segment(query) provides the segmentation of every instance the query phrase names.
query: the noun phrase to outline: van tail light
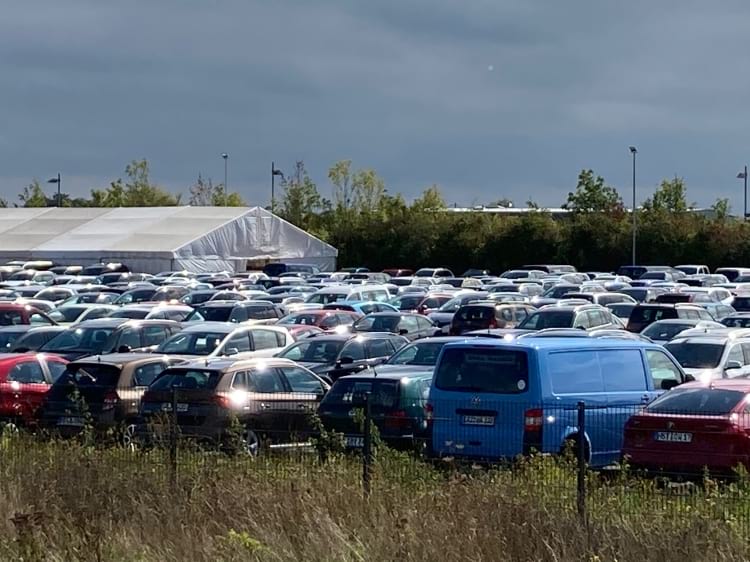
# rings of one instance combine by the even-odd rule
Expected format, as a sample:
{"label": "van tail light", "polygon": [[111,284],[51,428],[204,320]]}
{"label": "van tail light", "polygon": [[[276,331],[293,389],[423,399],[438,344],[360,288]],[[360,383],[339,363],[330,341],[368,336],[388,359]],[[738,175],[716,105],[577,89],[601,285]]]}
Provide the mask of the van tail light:
{"label": "van tail light", "polygon": [[542,452],[543,439],[543,428],[544,414],[541,408],[528,409],[524,413],[524,424],[523,447],[523,451],[525,455],[531,454],[533,451]]}
{"label": "van tail light", "polygon": [[384,428],[389,429],[393,429],[397,430],[409,428],[411,421],[404,410],[397,410],[386,414],[384,422]]}
{"label": "van tail light", "polygon": [[109,411],[114,409],[119,401],[119,397],[115,391],[110,391],[104,396],[102,407],[102,411]]}

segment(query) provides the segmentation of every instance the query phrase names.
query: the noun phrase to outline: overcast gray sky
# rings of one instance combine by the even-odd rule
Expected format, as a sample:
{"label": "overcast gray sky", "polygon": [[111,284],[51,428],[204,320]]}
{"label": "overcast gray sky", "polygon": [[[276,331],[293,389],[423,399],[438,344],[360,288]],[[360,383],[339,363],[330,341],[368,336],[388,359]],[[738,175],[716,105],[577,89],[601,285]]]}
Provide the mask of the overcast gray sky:
{"label": "overcast gray sky", "polygon": [[0,26],[0,196],[13,197],[34,177],[44,180],[61,171],[64,190],[79,196],[122,175],[125,164],[133,158],[148,158],[155,181],[174,191],[186,191],[198,174],[223,180],[222,152],[229,153],[229,184],[253,204],[268,204],[271,159],[283,170],[302,158],[325,196],[331,194],[325,171],[334,161],[349,158],[355,166],[376,168],[390,188],[412,198],[433,182],[440,185],[448,201],[466,204],[508,197],[521,204],[530,197],[547,207],[562,204],[582,167],[591,167],[630,197],[630,143],[639,146],[638,185],[643,198],[665,177],[684,176],[690,200],[706,206],[719,197],[730,197],[734,212],[742,209],[741,182],[734,176],[750,157],[749,5],[748,1],[632,0],[625,2],[537,0],[315,0],[130,0],[126,3],[91,0],[30,0],[5,4]]}

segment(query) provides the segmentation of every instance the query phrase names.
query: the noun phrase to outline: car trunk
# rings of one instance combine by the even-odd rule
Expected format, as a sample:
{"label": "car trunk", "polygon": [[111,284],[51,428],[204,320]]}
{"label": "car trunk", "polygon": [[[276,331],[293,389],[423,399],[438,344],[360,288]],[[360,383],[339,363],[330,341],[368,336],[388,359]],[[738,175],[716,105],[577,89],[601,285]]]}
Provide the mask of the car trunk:
{"label": "car trunk", "polygon": [[495,309],[489,308],[473,308],[460,311],[454,316],[451,333],[455,335],[459,335],[466,332],[476,330],[503,327],[498,325],[495,315]]}
{"label": "car trunk", "polygon": [[634,464],[677,470],[700,471],[706,466],[715,470],[730,470],[739,463],[747,465],[750,458],[750,435],[738,426],[732,414],[724,415],[703,415],[699,416],[658,414],[637,415],[627,423],[625,431],[625,453],[630,456]]}
{"label": "car trunk", "polygon": [[102,364],[74,364],[68,366],[66,372],[53,384],[48,393],[41,414],[48,424],[59,426],[82,426],[88,413],[95,424],[114,421],[115,409],[119,401],[117,392],[120,370],[117,366]]}
{"label": "car trunk", "polygon": [[142,400],[142,415],[146,421],[156,421],[157,416],[166,415],[172,417],[173,407],[173,399],[176,403],[177,423],[181,426],[203,426],[207,420],[214,419],[224,411],[219,403],[217,395],[214,389],[164,389],[154,390],[147,390]]}

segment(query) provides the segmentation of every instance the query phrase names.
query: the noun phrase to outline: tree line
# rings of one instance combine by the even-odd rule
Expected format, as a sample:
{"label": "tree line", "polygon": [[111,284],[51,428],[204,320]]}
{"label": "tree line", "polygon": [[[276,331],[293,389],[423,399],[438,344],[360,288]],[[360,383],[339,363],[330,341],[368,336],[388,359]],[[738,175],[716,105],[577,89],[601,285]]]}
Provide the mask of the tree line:
{"label": "tree line", "polygon": [[[500,271],[527,263],[571,263],[584,270],[611,270],[631,260],[632,217],[618,192],[591,170],[582,170],[563,207],[570,211],[564,216],[554,216],[530,200],[526,205],[536,210],[516,216],[487,213],[446,213],[446,203],[437,185],[429,186],[419,197],[408,203],[401,194],[389,192],[383,179],[371,168],[355,168],[349,159],[335,163],[328,171],[332,198],[323,197],[301,160],[281,182],[282,194],[271,209],[281,217],[338,248],[340,266],[365,265],[373,269],[434,265],[447,266],[457,273],[474,266]],[[709,216],[692,212],[683,178],[676,177],[662,181],[653,196],[645,200],[637,211],[638,262],[645,264],[699,263],[714,266],[750,263],[750,225],[731,216],[727,199],[716,200]],[[126,166],[124,179],[116,179],[106,188],[92,189],[88,198],[74,198],[62,193],[62,207],[170,206],[181,205],[245,206],[240,195],[199,176],[185,199],[151,182],[147,160],[136,160]],[[16,207],[57,206],[56,194],[47,194],[36,180],[20,193]],[[512,206],[510,199],[498,198],[497,204]]]}

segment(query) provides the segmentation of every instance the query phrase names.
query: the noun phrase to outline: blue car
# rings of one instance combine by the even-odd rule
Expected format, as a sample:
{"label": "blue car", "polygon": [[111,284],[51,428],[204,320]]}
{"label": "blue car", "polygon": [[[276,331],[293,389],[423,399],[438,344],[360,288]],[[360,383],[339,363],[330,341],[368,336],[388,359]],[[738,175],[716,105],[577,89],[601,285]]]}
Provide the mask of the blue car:
{"label": "blue car", "polygon": [[[511,340],[480,338],[445,345],[437,361],[427,407],[431,417],[430,449],[433,456],[490,461],[509,459],[532,452],[559,453],[582,437],[588,461],[592,466],[603,467],[619,460],[625,423],[630,415],[665,391],[690,379],[671,355],[659,345],[633,340],[578,338],[542,338],[529,337]],[[578,431],[577,404],[584,401],[586,409],[585,431]]]}

